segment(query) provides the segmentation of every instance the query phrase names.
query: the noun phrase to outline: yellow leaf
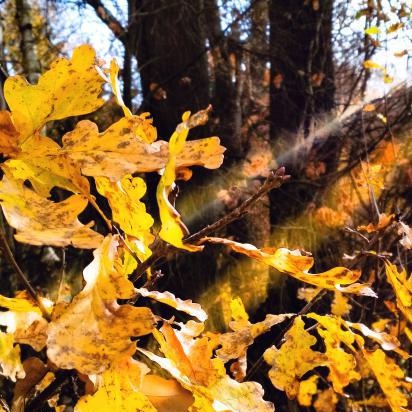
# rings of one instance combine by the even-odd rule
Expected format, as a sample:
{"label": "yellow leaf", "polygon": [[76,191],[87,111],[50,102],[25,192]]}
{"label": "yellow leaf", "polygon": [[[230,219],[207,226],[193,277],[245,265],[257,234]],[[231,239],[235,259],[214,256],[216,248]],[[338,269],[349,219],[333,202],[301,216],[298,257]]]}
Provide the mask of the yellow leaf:
{"label": "yellow leaf", "polygon": [[388,215],[384,213],[380,213],[379,215],[379,219],[377,224],[370,223],[366,226],[362,225],[363,226],[358,226],[357,229],[361,231],[366,231],[367,233],[371,233],[379,231],[386,228],[388,226],[393,222],[394,216],[393,214]]}
{"label": "yellow leaf", "polygon": [[19,151],[19,147],[20,133],[16,130],[11,118],[10,112],[6,111],[0,111],[0,152],[6,156],[11,156],[16,155]]}
{"label": "yellow leaf", "polygon": [[[159,171],[165,167],[168,159],[168,143],[164,141],[156,141],[152,143],[146,143],[153,141],[153,136],[156,132],[146,115],[141,115],[121,119],[99,135],[97,125],[92,122],[85,120],[79,122],[74,130],[64,135],[63,140],[63,149],[69,156],[79,164],[83,174],[90,176],[104,176],[115,182],[120,181],[124,175],[140,172],[146,172]],[[224,147],[220,146],[218,137],[208,138],[185,142],[184,149],[176,158],[176,167],[181,168],[196,165],[212,169],[220,166],[223,160]]]}
{"label": "yellow leaf", "polygon": [[384,69],[383,66],[377,63],[372,61],[373,60],[367,60],[365,61],[364,61],[363,65],[365,69],[377,69],[382,70]]}
{"label": "yellow leaf", "polygon": [[135,291],[145,297],[148,297],[155,300],[170,306],[180,311],[182,311],[192,316],[196,317],[199,321],[203,322],[207,320],[207,316],[206,312],[202,309],[200,305],[189,300],[182,300],[171,293],[166,291],[167,292],[150,291],[144,288],[140,288]]}
{"label": "yellow leaf", "polygon": [[402,312],[409,322],[412,322],[412,277],[410,274],[408,278],[404,268],[400,273],[396,266],[392,264],[388,261],[385,262],[386,273],[388,281],[391,285],[395,293],[396,297],[396,303],[398,308]]}
{"label": "yellow leaf", "polygon": [[10,379],[15,382],[17,378],[18,379],[24,378],[25,374],[20,358],[20,348],[18,345],[14,346],[14,341],[13,334],[4,333],[0,331],[0,365],[1,369],[0,374]]}
{"label": "yellow leaf", "polygon": [[307,379],[300,382],[298,396],[297,398],[300,405],[310,407],[312,403],[312,396],[316,394],[317,392],[317,386],[318,376],[314,375]]}
{"label": "yellow leaf", "polygon": [[115,412],[119,411],[126,412],[156,412],[157,410],[150,401],[147,396],[142,393],[140,389],[144,375],[148,372],[148,368],[142,363],[129,358],[119,360],[103,373],[99,380],[98,389],[93,395],[86,395],[80,398],[74,409],[75,412]]}
{"label": "yellow leaf", "polygon": [[147,213],[144,203],[140,201],[146,191],[146,185],[143,179],[126,175],[118,182],[112,182],[108,179],[104,177],[95,177],[96,187],[99,193],[107,198],[112,212],[112,217],[114,221],[118,223],[121,229],[128,235],[132,236],[140,241],[142,248],[142,258],[145,259],[150,256],[151,252],[148,246],[154,241],[154,236],[150,234],[150,229],[154,222],[150,214]]}
{"label": "yellow leaf", "polygon": [[105,102],[99,97],[104,81],[95,67],[95,52],[91,46],[83,45],[74,50],[71,61],[64,58],[57,59],[51,66],[40,78],[38,84],[30,85],[22,76],[12,76],[5,81],[4,92],[6,100],[11,110],[13,121],[22,141],[41,129],[46,122],[53,120],[57,120],[72,116],[89,113],[99,108]]}
{"label": "yellow leaf", "polygon": [[190,128],[202,123],[192,119],[198,119],[205,115],[207,121],[207,109],[196,114],[191,119],[190,112],[184,113],[182,117],[182,123],[179,124],[170,139],[169,146],[169,155],[167,164],[158,185],[156,195],[158,204],[161,223],[161,229],[159,233],[160,238],[174,246],[183,249],[194,252],[202,250],[202,246],[191,245],[183,243],[182,239],[188,234],[188,230],[182,221],[179,214],[169,200],[169,196],[173,189],[175,184],[177,163],[177,156],[184,151],[186,139],[188,135]]}
{"label": "yellow leaf", "polygon": [[145,350],[139,350],[170,373],[183,387],[191,392],[195,400],[193,404],[189,409],[190,412],[222,411],[245,412],[253,411],[260,412],[270,412],[274,410],[272,404],[262,399],[263,393],[262,387],[254,382],[239,383],[229,377],[221,360],[213,356],[213,350],[216,343],[205,336],[197,338],[200,329],[192,322],[185,325],[180,324],[181,330],[173,329],[170,325],[165,323],[162,327],[160,332],[153,333],[160,345],[161,350],[167,358],[163,358]]}
{"label": "yellow leaf", "polygon": [[155,407],[158,412],[187,412],[188,408],[193,404],[194,399],[190,392],[182,387],[175,379],[166,379],[156,375],[151,375],[149,374],[144,376],[141,389]]}
{"label": "yellow leaf", "polygon": [[338,403],[338,398],[336,394],[332,388],[328,388],[318,394],[317,398],[314,403],[314,407],[316,412],[335,412],[337,403]]}
{"label": "yellow leaf", "polygon": [[[259,249],[252,245],[235,242],[227,239],[216,238],[208,237],[207,241],[213,243],[219,243],[227,245],[236,252],[241,253],[267,264],[273,267],[279,271],[285,273],[302,281],[318,287],[332,290],[336,290],[341,284],[350,284],[356,281],[359,277],[360,273],[341,267],[336,267],[326,272],[315,274],[308,273],[308,271],[313,265],[314,261],[312,257],[303,255],[297,250],[289,250],[285,248],[273,249],[269,248]],[[356,292],[364,293],[365,289],[356,289]]]}
{"label": "yellow leaf", "polygon": [[216,353],[225,363],[232,359],[239,359],[246,356],[246,352],[249,346],[253,343],[255,338],[269,330],[273,326],[282,322],[293,315],[286,314],[276,315],[268,314],[263,321],[252,324],[252,323],[243,320],[230,322],[230,327],[235,332],[230,332],[224,333],[218,336],[218,341],[221,346],[216,352]]}
{"label": "yellow leaf", "polygon": [[399,30],[404,27],[404,23],[400,22],[398,22],[389,26],[387,30],[387,34],[390,34],[395,32]]}
{"label": "yellow leaf", "polygon": [[373,352],[363,351],[363,354],[366,359],[387,399],[392,411],[397,412],[405,411],[404,407],[408,406],[408,400],[405,394],[401,392],[400,388],[402,380],[404,379],[404,374],[400,367],[396,364],[394,360],[385,355],[385,353],[380,349]]}
{"label": "yellow leaf", "polygon": [[67,308],[56,316],[49,325],[48,330],[47,353],[50,360],[61,368],[70,369],[74,368],[85,374],[99,374],[109,368],[118,358],[130,353],[135,347],[130,337],[140,336],[150,333],[154,325],[154,317],[149,308],[118,304],[115,299],[127,299],[134,296],[134,287],[124,274],[117,272],[115,262],[117,258],[117,243],[116,238],[108,236],[94,253],[94,259],[84,271],[84,276],[86,284],[82,291],[76,296]]}
{"label": "yellow leaf", "polygon": [[376,106],[373,104],[366,104],[363,109],[364,112],[371,112],[376,110]]}
{"label": "yellow leaf", "polygon": [[364,30],[365,34],[370,35],[376,35],[380,33],[380,29],[379,28],[375,26],[372,26]]}
{"label": "yellow leaf", "polygon": [[0,183],[0,197],[2,209],[9,224],[18,231],[14,237],[21,242],[36,245],[46,245],[63,246],[72,245],[79,248],[95,248],[102,242],[102,236],[90,229],[94,222],[84,225],[80,223],[77,217],[87,206],[87,199],[80,195],[74,195],[59,203],[55,203],[46,199],[19,183],[11,179],[8,175],[4,175],[3,179]]}
{"label": "yellow leaf", "polygon": [[88,180],[82,176],[78,165],[62,150],[60,146],[51,139],[47,137],[38,135],[34,135],[22,145],[20,153],[12,159],[7,160],[5,163],[10,174],[17,180],[29,180],[38,194],[44,197],[49,197],[51,189],[56,186],[65,189],[74,193],[79,193],[88,196],[90,189]]}
{"label": "yellow leaf", "polygon": [[348,315],[352,307],[353,306],[349,304],[347,297],[341,293],[337,291],[334,294],[334,299],[331,306],[331,313],[337,316],[344,316]]}
{"label": "yellow leaf", "polygon": [[292,399],[298,395],[300,382],[299,379],[306,373],[316,367],[324,364],[326,360],[324,354],[312,350],[310,347],[316,343],[316,338],[304,330],[304,323],[301,317],[296,317],[292,326],[285,335],[283,345],[278,349],[274,346],[267,349],[264,353],[264,359],[271,367],[269,373],[269,377],[273,385],[278,389],[286,392],[287,396]]}
{"label": "yellow leaf", "polygon": [[240,297],[235,297],[237,298],[232,299],[230,303],[231,317],[234,321],[248,321],[249,317],[246,311],[243,303]]}
{"label": "yellow leaf", "polygon": [[115,59],[112,59],[110,66],[109,77],[108,82],[109,82],[111,86],[117,102],[122,109],[124,113],[125,117],[131,117],[132,115],[131,111],[130,110],[124,103],[122,96],[118,79],[119,67]]}

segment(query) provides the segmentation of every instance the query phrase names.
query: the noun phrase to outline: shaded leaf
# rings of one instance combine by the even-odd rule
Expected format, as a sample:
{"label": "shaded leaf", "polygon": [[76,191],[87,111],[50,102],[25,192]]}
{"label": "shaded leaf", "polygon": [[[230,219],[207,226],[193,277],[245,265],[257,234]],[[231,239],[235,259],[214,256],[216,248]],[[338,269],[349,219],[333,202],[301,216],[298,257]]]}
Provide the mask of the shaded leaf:
{"label": "shaded leaf", "polygon": [[0,331],[0,365],[1,369],[0,374],[14,381],[24,378],[25,374],[23,366],[20,359],[20,348],[18,345],[14,346],[14,339],[13,334],[4,333]]}

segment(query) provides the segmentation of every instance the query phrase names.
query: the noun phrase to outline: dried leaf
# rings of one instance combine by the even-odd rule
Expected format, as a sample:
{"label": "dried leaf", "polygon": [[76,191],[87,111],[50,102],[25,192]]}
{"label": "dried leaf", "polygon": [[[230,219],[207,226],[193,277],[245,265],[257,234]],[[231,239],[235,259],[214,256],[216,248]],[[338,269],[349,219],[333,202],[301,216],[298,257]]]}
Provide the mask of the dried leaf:
{"label": "dried leaf", "polygon": [[[317,274],[311,274],[307,272],[313,265],[314,261],[312,257],[303,255],[297,250],[289,250],[285,248],[273,249],[269,248],[259,249],[252,245],[235,242],[227,239],[215,238],[210,237],[205,240],[212,243],[218,243],[227,245],[235,251],[246,255],[273,267],[279,271],[285,273],[302,281],[318,287],[332,290],[336,290],[341,284],[350,284],[356,281],[361,274],[342,267],[337,267],[325,272]],[[356,291],[362,293],[363,289],[356,289]]]}
{"label": "dried leaf", "polygon": [[[63,140],[63,148],[69,156],[79,164],[83,174],[90,176],[104,176],[115,182],[121,180],[124,175],[140,172],[146,172],[159,171],[165,167],[168,159],[168,143],[164,141],[158,141],[151,143],[156,132],[146,114],[121,119],[99,135],[97,125],[92,122],[85,120],[79,122],[74,130],[64,135]],[[218,137],[209,138],[196,140],[185,143],[184,148],[176,158],[176,167],[180,168],[197,165],[212,169],[220,166],[223,160],[224,147],[220,146]]]}
{"label": "dried leaf", "polygon": [[[197,125],[190,117],[190,112],[186,112],[182,117],[182,122],[178,125],[169,142],[169,156],[167,164],[158,185],[156,194],[161,223],[161,229],[158,234],[163,240],[178,248],[184,249],[193,252],[203,250],[202,246],[191,245],[183,243],[182,239],[188,234],[188,230],[181,219],[179,214],[169,200],[169,196],[173,189],[175,184],[177,163],[177,157],[184,149],[185,142],[189,132],[191,121],[195,126]],[[195,114],[193,117],[199,115]]]}
{"label": "dried leaf", "polygon": [[104,81],[95,67],[95,51],[91,46],[83,45],[74,50],[71,61],[64,58],[57,59],[51,66],[40,78],[38,84],[30,85],[22,76],[12,76],[7,79],[4,86],[4,94],[12,113],[13,122],[16,128],[20,133],[20,140],[23,141],[34,133],[40,130],[47,121],[57,120],[72,116],[89,113],[99,108],[105,102],[99,97]]}
{"label": "dried leaf", "polygon": [[377,380],[382,390],[386,396],[388,402],[393,412],[399,412],[404,411],[408,404],[407,396],[400,390],[401,382],[404,378],[404,373],[400,367],[396,364],[394,360],[385,355],[385,353],[380,349],[373,352],[363,351],[363,354],[376,377]]}
{"label": "dried leaf", "polygon": [[316,338],[304,330],[304,323],[301,317],[296,317],[292,326],[286,333],[284,337],[284,342],[279,349],[274,346],[267,349],[264,353],[264,359],[271,367],[269,373],[269,377],[273,385],[278,389],[286,392],[287,396],[292,399],[296,398],[299,392],[300,378],[306,373],[316,367],[324,364],[326,360],[324,354],[312,350],[310,347],[316,343]]}
{"label": "dried leaf", "polygon": [[74,195],[59,203],[55,203],[40,196],[35,192],[25,187],[5,174],[0,184],[0,197],[2,209],[9,224],[18,231],[14,237],[21,242],[36,245],[44,245],[63,246],[72,245],[79,248],[95,248],[102,242],[102,236],[90,229],[94,222],[84,225],[80,223],[76,216],[86,208],[88,201],[84,196]]}
{"label": "dried leaf", "polygon": [[18,131],[16,130],[11,118],[10,112],[6,111],[0,111],[0,153],[6,156],[12,156],[17,155],[19,151],[20,135]]}
{"label": "dried leaf", "polygon": [[167,292],[150,291],[144,288],[140,288],[135,291],[143,296],[150,298],[170,306],[180,311],[182,311],[192,316],[196,317],[199,321],[203,322],[207,320],[207,313],[203,310],[199,304],[192,302],[192,300],[182,300],[171,293],[166,291]]}
{"label": "dried leaf", "polygon": [[114,412],[118,411],[127,412],[156,412],[157,410],[150,401],[146,395],[140,391],[144,375],[148,372],[148,368],[142,363],[128,358],[119,360],[112,364],[110,368],[103,372],[99,382],[97,391],[92,395],[84,395],[78,402],[75,407],[75,412],[94,412],[98,411],[105,412]]}
{"label": "dried leaf", "polygon": [[125,275],[116,271],[117,245],[116,237],[107,236],[99,248],[94,253],[94,261],[83,271],[86,284],[82,291],[76,296],[67,308],[53,319],[48,328],[48,348],[47,353],[50,360],[61,368],[70,369],[74,368],[85,374],[99,374],[110,368],[116,360],[134,350],[134,344],[130,338],[147,334],[152,331],[154,324],[154,317],[149,308],[117,304],[116,299],[128,299],[135,295],[133,285]]}
{"label": "dried leaf", "polygon": [[25,373],[25,377],[18,380],[14,389],[13,396],[11,412],[24,412],[26,404],[26,399],[29,394],[43,377],[47,371],[46,365],[37,357],[30,357],[23,362],[23,366]]}

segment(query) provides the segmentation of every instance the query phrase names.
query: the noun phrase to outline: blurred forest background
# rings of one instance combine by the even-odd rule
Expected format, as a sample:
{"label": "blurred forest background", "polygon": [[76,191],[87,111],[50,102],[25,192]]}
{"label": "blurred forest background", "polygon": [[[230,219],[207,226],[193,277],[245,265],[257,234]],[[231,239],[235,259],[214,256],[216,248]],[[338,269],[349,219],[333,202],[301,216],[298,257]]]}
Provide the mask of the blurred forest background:
{"label": "blurred forest background", "polygon": [[[194,136],[218,135],[226,149],[224,166],[218,171],[195,170],[191,180],[180,185],[177,208],[191,231],[198,229],[230,210],[256,191],[271,169],[283,165],[292,178],[279,189],[263,198],[246,217],[229,227],[221,234],[238,241],[263,246],[302,248],[314,254],[318,271],[337,265],[348,266],[354,260],[367,276],[363,281],[377,281],[379,296],[385,297],[385,285],[382,281],[383,265],[363,252],[373,250],[382,254],[390,254],[392,263],[411,269],[412,263],[398,241],[405,233],[385,229],[394,220],[410,226],[412,222],[412,166],[411,11],[409,2],[383,0],[123,0],[2,0],[0,4],[0,82],[13,74],[24,74],[31,83],[60,55],[69,55],[76,45],[89,42],[107,62],[114,55],[120,66],[124,100],[134,113],[150,112],[161,138],[167,140],[186,110],[196,111],[212,104],[213,111],[208,125],[194,132]],[[209,327],[221,330],[228,322],[230,298],[239,295],[252,315],[298,311],[311,291],[298,289],[293,279],[280,278],[275,271],[259,264],[227,253],[224,248],[213,247],[200,257],[184,255],[163,265],[161,269],[168,274],[159,280],[158,289],[176,292],[180,297],[196,299],[212,315]],[[9,231],[16,258],[38,288],[58,287],[63,266],[69,282],[79,282],[80,269],[91,260],[90,254],[76,255],[69,247],[66,251],[25,246],[15,243]],[[90,117],[102,130],[123,115],[108,92],[108,104]],[[376,312],[373,301],[351,300],[355,321],[368,322],[385,316]],[[3,292],[18,289],[12,270],[2,261],[1,288]],[[49,125],[49,135],[58,141],[79,119]],[[147,202],[151,213],[155,202],[149,193]],[[93,211],[87,211],[90,217],[103,226]],[[317,309],[330,306],[327,298]]]}

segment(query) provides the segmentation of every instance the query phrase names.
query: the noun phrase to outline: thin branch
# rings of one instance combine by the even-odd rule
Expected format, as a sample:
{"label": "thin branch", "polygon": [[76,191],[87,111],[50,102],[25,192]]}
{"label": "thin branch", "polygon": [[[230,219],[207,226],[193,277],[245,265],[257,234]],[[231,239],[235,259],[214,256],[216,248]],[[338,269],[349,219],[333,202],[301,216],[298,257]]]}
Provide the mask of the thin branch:
{"label": "thin branch", "polygon": [[121,41],[125,46],[127,42],[127,32],[122,25],[116,18],[104,5],[100,0],[85,0],[85,2],[91,6],[95,11],[97,15],[108,27],[113,33],[115,37]]}
{"label": "thin branch", "polygon": [[0,249],[2,250],[4,258],[6,259],[13,268],[20,282],[30,295],[36,303],[41,311],[44,318],[50,321],[50,316],[47,310],[43,304],[41,300],[21,269],[16,261],[7,241],[6,236],[4,229],[3,218],[2,214],[0,212]]}
{"label": "thin branch", "polygon": [[[202,243],[202,239],[213,232],[226,226],[234,221],[239,219],[248,213],[248,209],[262,196],[274,188],[278,188],[291,177],[285,174],[285,168],[280,166],[276,171],[272,171],[258,190],[241,204],[220,219],[195,233],[183,239],[183,243],[200,244]],[[167,255],[170,251],[177,252],[179,249],[174,248],[160,239],[157,239],[152,248],[153,253],[150,257],[140,264],[130,278],[131,282],[136,282],[149,268],[159,260]]]}

